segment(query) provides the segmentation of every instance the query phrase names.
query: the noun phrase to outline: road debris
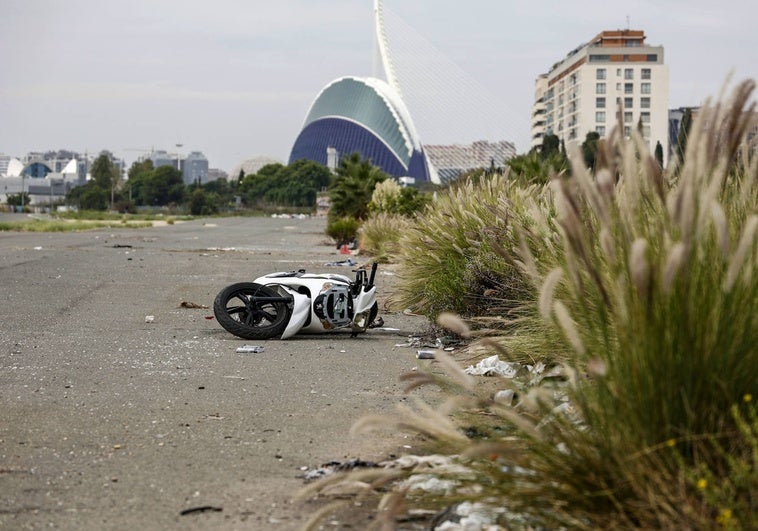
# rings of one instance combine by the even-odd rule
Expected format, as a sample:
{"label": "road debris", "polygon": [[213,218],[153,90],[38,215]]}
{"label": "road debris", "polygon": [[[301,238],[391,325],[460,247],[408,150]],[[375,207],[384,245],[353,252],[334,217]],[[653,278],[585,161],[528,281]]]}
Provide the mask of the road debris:
{"label": "road debris", "polygon": [[202,309],[207,309],[210,307],[207,305],[205,305],[187,301],[181,301],[179,305],[179,307],[183,308]]}
{"label": "road debris", "polygon": [[501,361],[497,355],[493,355],[480,361],[476,366],[470,366],[464,369],[465,374],[491,376],[497,375],[512,379],[516,374],[521,365],[517,364],[514,364]]}
{"label": "road debris", "polygon": [[356,263],[352,258],[348,258],[348,259],[340,261],[328,262],[323,265],[328,266],[352,266],[350,267],[357,265],[357,261]]}
{"label": "road debris", "polygon": [[336,461],[332,461],[322,465],[318,468],[314,469],[302,466],[300,470],[304,472],[300,477],[307,481],[313,481],[328,476],[337,472],[343,472],[353,470],[357,468],[377,468],[381,466],[373,461],[367,461],[356,458],[344,462]]}
{"label": "road debris", "polygon": [[214,506],[207,505],[205,506],[193,507],[180,511],[180,515],[183,516],[187,515],[192,514],[207,512],[219,512],[223,511],[223,508]]}
{"label": "road debris", "polygon": [[236,350],[237,353],[260,353],[264,351],[264,347],[263,346],[253,345],[243,345],[245,346],[238,347]]}

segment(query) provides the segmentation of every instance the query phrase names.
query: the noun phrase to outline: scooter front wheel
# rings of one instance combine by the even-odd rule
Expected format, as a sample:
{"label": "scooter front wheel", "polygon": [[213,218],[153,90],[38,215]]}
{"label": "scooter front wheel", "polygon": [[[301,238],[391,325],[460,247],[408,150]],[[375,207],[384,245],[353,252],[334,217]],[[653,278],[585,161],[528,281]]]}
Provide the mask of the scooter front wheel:
{"label": "scooter front wheel", "polygon": [[260,340],[280,337],[288,324],[292,311],[285,299],[277,295],[271,288],[255,283],[244,282],[231,285],[223,289],[215,298],[213,308],[216,319],[225,330],[239,337],[246,339]]}

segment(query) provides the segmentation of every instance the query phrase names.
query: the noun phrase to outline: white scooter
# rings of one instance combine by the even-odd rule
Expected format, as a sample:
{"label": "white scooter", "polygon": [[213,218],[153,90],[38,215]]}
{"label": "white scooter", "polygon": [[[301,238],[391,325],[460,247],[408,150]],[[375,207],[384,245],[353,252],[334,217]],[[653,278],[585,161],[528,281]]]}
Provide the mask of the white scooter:
{"label": "white scooter", "polygon": [[213,308],[215,317],[224,329],[240,338],[258,340],[277,338],[285,339],[300,333],[321,333],[349,329],[353,336],[366,331],[377,316],[376,287],[374,283],[377,265],[373,262],[370,273],[363,269],[354,270],[355,280],[341,274],[310,274],[303,270],[268,274],[249,282],[236,283],[224,288],[215,298]]}

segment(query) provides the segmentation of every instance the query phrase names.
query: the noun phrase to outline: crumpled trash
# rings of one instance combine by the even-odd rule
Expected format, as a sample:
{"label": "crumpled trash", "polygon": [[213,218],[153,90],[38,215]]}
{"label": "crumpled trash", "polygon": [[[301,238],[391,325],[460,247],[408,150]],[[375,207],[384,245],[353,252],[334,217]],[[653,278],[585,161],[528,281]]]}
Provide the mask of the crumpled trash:
{"label": "crumpled trash", "polygon": [[486,531],[503,529],[497,522],[499,515],[506,514],[507,511],[501,507],[493,507],[479,503],[463,502],[450,508],[440,515],[441,522],[435,522],[435,531],[458,531],[479,530]]}
{"label": "crumpled trash", "polygon": [[332,461],[314,469],[303,467],[300,470],[304,472],[301,477],[306,481],[311,481],[325,477],[337,472],[349,471],[358,468],[378,468],[380,465],[374,462],[355,458],[344,462],[336,461]]}
{"label": "crumpled trash", "polygon": [[242,353],[260,353],[264,351],[264,347],[263,346],[253,345],[243,345],[245,346],[238,347],[235,352]]}
{"label": "crumpled trash", "polygon": [[146,315],[145,318],[145,323],[153,323],[155,318],[153,315]]}
{"label": "crumpled trash", "polygon": [[418,350],[417,353],[416,358],[419,359],[435,359],[435,351],[433,350]]}
{"label": "crumpled trash", "polygon": [[501,361],[497,355],[493,355],[480,361],[476,366],[470,366],[464,369],[465,374],[491,376],[497,375],[509,378],[513,378],[520,367],[518,364],[513,364]]}

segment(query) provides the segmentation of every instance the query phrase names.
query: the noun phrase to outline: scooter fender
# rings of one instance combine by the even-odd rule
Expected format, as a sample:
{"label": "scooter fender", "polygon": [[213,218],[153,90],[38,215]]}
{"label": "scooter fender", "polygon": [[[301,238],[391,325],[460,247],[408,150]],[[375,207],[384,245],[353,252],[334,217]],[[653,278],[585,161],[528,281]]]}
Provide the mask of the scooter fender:
{"label": "scooter fender", "polygon": [[354,311],[356,315],[370,310],[376,301],[376,287],[374,286],[367,291],[362,290],[356,297],[353,298]]}
{"label": "scooter fender", "polygon": [[280,339],[286,339],[293,336],[299,332],[303,327],[310,314],[311,304],[310,297],[283,285],[278,286],[293,297],[293,311],[289,321]]}

